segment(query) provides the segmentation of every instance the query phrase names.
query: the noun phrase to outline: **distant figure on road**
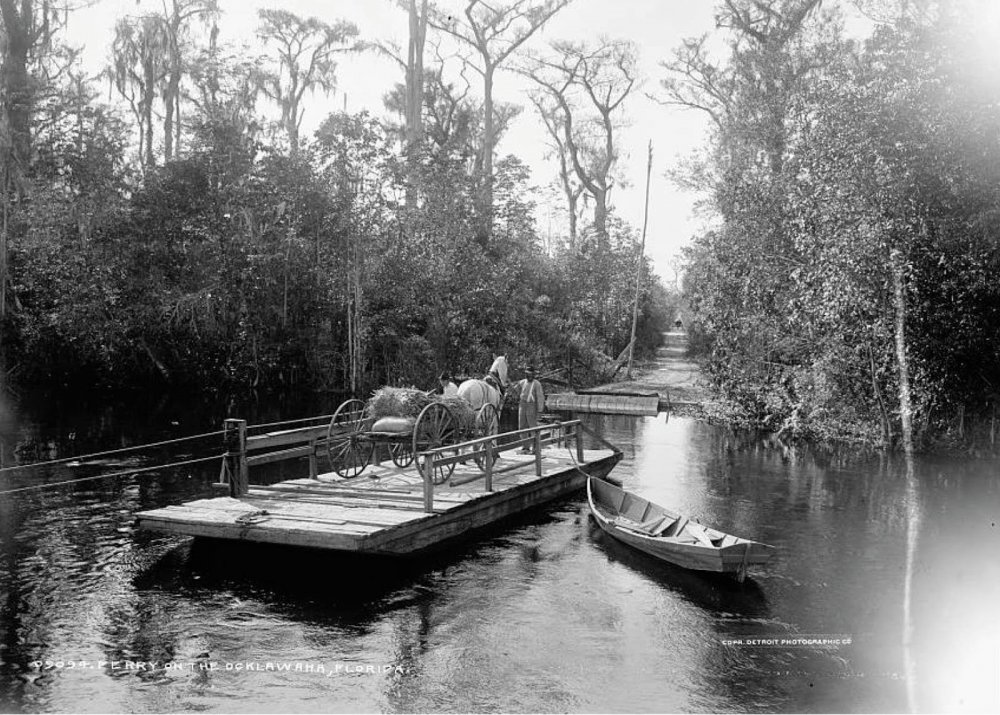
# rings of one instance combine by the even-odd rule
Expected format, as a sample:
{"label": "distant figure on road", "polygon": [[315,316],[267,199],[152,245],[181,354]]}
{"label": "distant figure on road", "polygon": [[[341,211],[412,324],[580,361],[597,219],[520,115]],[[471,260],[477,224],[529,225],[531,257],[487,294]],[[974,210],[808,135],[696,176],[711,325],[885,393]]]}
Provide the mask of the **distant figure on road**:
{"label": "distant figure on road", "polygon": [[676,319],[674,325],[675,329],[680,330],[683,326],[682,320],[678,319]]}
{"label": "distant figure on road", "polygon": [[[518,417],[518,429],[526,429],[538,426],[538,415],[544,407],[544,392],[541,384],[537,381],[534,368],[529,366],[525,371],[525,378],[519,382],[520,391]],[[526,453],[532,451],[523,447],[522,452]]]}
{"label": "distant figure on road", "polygon": [[448,373],[442,373],[439,378],[442,394],[445,397],[458,397],[458,387],[453,381]]}

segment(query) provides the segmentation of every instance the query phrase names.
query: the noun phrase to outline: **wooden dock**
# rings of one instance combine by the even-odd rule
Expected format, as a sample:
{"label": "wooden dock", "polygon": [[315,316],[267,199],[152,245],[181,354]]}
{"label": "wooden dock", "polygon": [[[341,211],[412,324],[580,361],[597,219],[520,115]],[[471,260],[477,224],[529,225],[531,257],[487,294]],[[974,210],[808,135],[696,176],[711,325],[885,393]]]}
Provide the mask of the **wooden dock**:
{"label": "wooden dock", "polygon": [[555,393],[546,395],[546,409],[568,412],[589,412],[608,414],[621,414],[647,416],[656,416],[661,409],[661,403],[665,402],[655,391],[644,394],[632,392],[603,392],[581,391],[576,393]]}
{"label": "wooden dock", "polygon": [[[621,452],[604,442],[601,449],[583,449],[584,426],[576,420],[466,442],[424,453],[407,469],[388,464],[369,465],[360,476],[342,480],[336,473],[319,473],[316,465],[324,461],[316,455],[325,448],[322,432],[316,428],[246,437],[244,449],[228,452],[226,458],[234,463],[230,473],[238,477],[228,485],[230,496],[203,499],[139,513],[137,517],[139,527],[193,536],[281,544],[371,554],[402,555],[420,552],[463,537],[479,529],[582,488],[588,476],[606,476],[621,458]],[[269,485],[238,484],[241,469],[245,478],[248,465],[307,457],[310,476]],[[447,482],[436,485],[425,473],[434,474],[433,468],[418,469],[416,464],[426,464],[429,456],[431,464],[456,464]],[[490,453],[479,467],[472,457],[484,450]],[[272,451],[248,457],[248,452],[270,447]],[[523,446],[533,447],[537,453],[520,454]]]}
{"label": "wooden dock", "polygon": [[688,337],[684,331],[664,332],[664,343],[657,351],[656,360],[636,369],[636,376],[571,393],[546,394],[546,408],[550,410],[655,416],[658,412],[699,411],[713,399],[696,362],[687,357]]}

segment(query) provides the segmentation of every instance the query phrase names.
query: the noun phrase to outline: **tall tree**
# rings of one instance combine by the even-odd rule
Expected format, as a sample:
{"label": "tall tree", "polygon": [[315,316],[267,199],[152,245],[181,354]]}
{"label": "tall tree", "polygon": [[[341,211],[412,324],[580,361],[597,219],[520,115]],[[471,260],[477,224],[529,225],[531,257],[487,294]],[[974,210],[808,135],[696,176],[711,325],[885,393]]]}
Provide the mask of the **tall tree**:
{"label": "tall tree", "polygon": [[38,100],[54,80],[50,61],[56,53],[55,38],[70,10],[67,4],[47,0],[0,0],[0,318],[7,313],[6,299],[8,278],[7,259],[13,221],[13,198],[23,193],[24,177],[28,174],[32,151],[32,121]]}
{"label": "tall tree", "polygon": [[577,179],[571,164],[568,147],[564,135],[564,127],[559,106],[542,92],[532,92],[530,97],[544,124],[551,141],[550,154],[556,158],[559,166],[558,173],[559,185],[565,199],[568,217],[568,248],[571,253],[575,251],[577,242],[580,199],[584,191],[584,184]]}
{"label": "tall tree", "polygon": [[406,56],[402,57],[398,47],[391,43],[380,43],[376,46],[399,64],[404,72],[404,81],[401,98],[391,94],[385,99],[388,107],[398,109],[403,117],[403,142],[408,161],[408,172],[405,199],[407,210],[411,213],[416,208],[417,194],[416,181],[420,150],[424,139],[423,122],[423,106],[425,77],[424,66],[424,52],[428,15],[428,0],[395,0],[396,4],[407,12],[409,32]]}
{"label": "tall tree", "polygon": [[631,42],[602,40],[595,49],[581,43],[562,42],[554,43],[555,56],[551,58],[535,58],[532,69],[528,73],[546,92],[554,102],[556,111],[545,123],[558,121],[561,126],[562,140],[570,164],[577,178],[594,201],[594,226],[600,247],[606,251],[609,242],[608,225],[609,196],[615,182],[614,169],[618,159],[616,132],[622,125],[620,108],[638,84],[638,78],[635,46]]}
{"label": "tall tree", "polygon": [[428,22],[432,27],[448,34],[473,49],[480,59],[476,69],[482,75],[484,104],[480,189],[480,226],[477,238],[485,248],[489,243],[492,230],[493,180],[493,157],[497,141],[496,120],[493,92],[496,73],[514,52],[571,0],[518,0],[488,3],[483,0],[467,0],[461,19],[439,7],[433,7]]}
{"label": "tall tree", "polygon": [[181,119],[181,83],[184,75],[186,62],[185,55],[186,51],[185,42],[191,21],[197,18],[208,20],[217,17],[219,10],[217,0],[170,0],[169,8],[166,0],[162,0],[163,4],[162,20],[167,41],[166,74],[165,82],[162,92],[162,100],[164,108],[163,133],[164,141],[164,159],[169,162],[180,149],[182,124]]}
{"label": "tall tree", "polygon": [[155,166],[153,107],[159,90],[168,74],[169,39],[162,19],[151,15],[121,18],[117,23],[112,47],[113,63],[107,72],[114,86],[129,105],[136,120],[139,132],[139,164],[146,169]]}
{"label": "tall tree", "polygon": [[304,110],[300,104],[306,93],[319,90],[329,94],[336,89],[336,55],[358,48],[348,42],[358,35],[358,28],[352,23],[340,19],[332,25],[313,18],[303,19],[288,11],[275,9],[259,10],[260,25],[258,33],[262,40],[274,47],[278,58],[278,67],[261,73],[260,82],[261,90],[280,106],[281,124],[288,137],[292,156],[297,155],[299,147],[299,135]]}
{"label": "tall tree", "polygon": [[413,152],[419,147],[423,139],[423,110],[424,50],[428,17],[428,0],[408,0],[409,35],[406,68],[406,143],[408,151]]}

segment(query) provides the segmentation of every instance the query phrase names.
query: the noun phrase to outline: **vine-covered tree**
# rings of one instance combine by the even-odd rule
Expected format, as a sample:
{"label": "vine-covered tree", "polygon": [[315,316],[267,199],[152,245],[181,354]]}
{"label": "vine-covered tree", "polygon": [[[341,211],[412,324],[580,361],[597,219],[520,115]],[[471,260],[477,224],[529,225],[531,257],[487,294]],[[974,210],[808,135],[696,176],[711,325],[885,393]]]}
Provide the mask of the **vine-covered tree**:
{"label": "vine-covered tree", "polygon": [[164,23],[157,16],[144,15],[136,17],[124,17],[117,22],[112,47],[112,64],[107,71],[114,86],[121,96],[128,104],[136,121],[139,136],[138,147],[140,165],[146,169],[153,167],[157,161],[154,152],[154,102],[169,71],[169,40]]}
{"label": "vine-covered tree", "polygon": [[163,122],[164,160],[169,162],[181,149],[182,123],[181,116],[182,82],[189,63],[188,55],[192,51],[188,41],[191,22],[196,19],[206,21],[217,19],[219,12],[217,0],[170,0],[170,6],[165,5],[162,18],[167,42],[166,75],[162,95],[164,114]]}

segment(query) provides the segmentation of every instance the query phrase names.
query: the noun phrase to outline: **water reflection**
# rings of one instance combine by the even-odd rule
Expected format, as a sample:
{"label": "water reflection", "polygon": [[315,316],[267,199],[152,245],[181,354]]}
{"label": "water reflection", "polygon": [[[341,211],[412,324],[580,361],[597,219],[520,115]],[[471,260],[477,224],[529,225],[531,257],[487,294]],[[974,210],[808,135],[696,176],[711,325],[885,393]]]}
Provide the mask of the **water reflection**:
{"label": "water reflection", "polygon": [[[995,461],[918,458],[909,479],[903,461],[850,449],[816,450],[689,420],[589,415],[586,422],[625,451],[615,473],[629,489],[716,527],[778,546],[776,558],[744,584],[677,570],[610,539],[591,522],[582,493],[498,526],[464,543],[414,561],[346,558],[315,552],[192,541],[132,530],[134,511],[212,495],[213,464],[0,498],[0,710],[21,711],[543,711],[905,711],[909,682],[919,711],[996,711],[999,623],[994,606],[1000,593],[996,521],[1000,503]],[[55,416],[23,418],[0,411],[0,439],[9,446],[34,440],[60,451],[86,433],[93,449],[109,448],[118,415],[103,413],[89,431]],[[765,642],[799,634],[847,634],[852,644],[833,648],[773,646]],[[911,608],[913,627],[909,670],[902,643],[908,536],[912,553]],[[30,664],[47,658],[104,662],[95,669],[39,671]],[[109,665],[124,662],[184,663],[185,669],[130,670]],[[41,477],[54,481],[80,472],[55,466]],[[127,421],[128,440],[145,440],[140,421]],[[151,436],[171,429],[153,419],[145,425]],[[26,477],[0,476],[0,487],[24,484]],[[913,504],[920,505],[919,536],[913,542]],[[157,414],[174,422],[175,408],[163,404]],[[379,672],[344,672],[346,667],[370,667]]]}

